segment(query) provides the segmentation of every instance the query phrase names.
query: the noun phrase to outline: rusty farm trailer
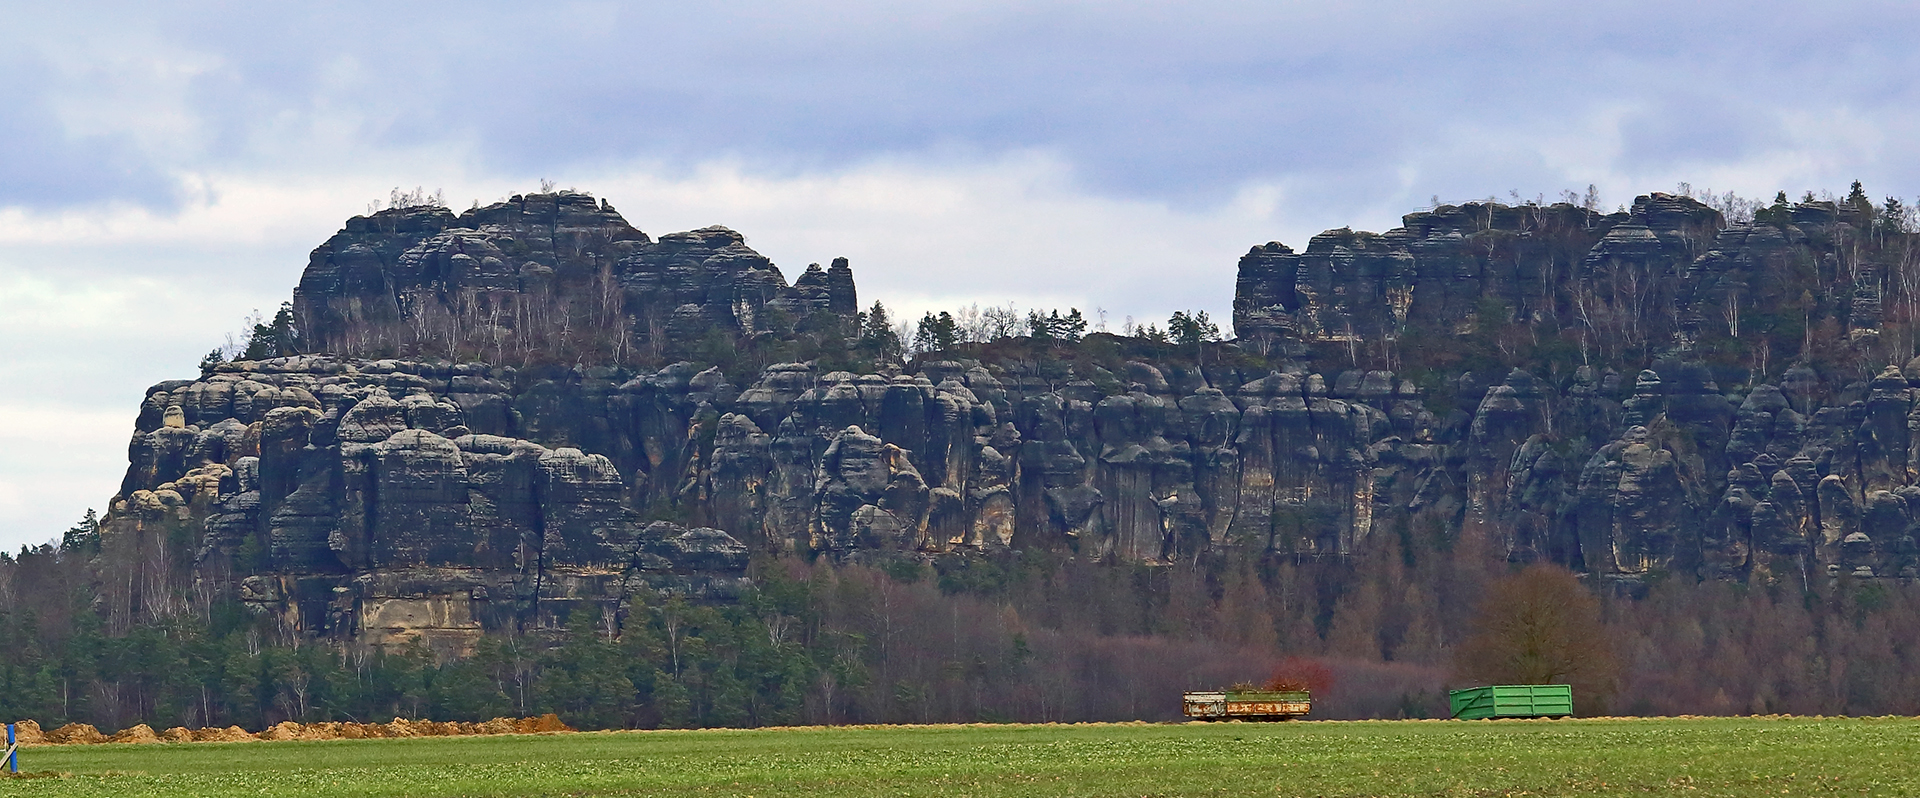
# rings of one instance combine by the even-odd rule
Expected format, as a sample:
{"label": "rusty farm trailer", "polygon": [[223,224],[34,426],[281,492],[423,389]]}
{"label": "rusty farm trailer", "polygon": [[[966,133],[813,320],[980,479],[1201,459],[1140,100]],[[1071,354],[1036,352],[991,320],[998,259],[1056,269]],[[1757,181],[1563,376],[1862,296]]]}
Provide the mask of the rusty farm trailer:
{"label": "rusty farm trailer", "polygon": [[1308,691],[1272,691],[1228,690],[1187,692],[1183,696],[1183,711],[1186,716],[1199,720],[1235,720],[1262,721],[1285,720],[1309,714],[1311,703]]}

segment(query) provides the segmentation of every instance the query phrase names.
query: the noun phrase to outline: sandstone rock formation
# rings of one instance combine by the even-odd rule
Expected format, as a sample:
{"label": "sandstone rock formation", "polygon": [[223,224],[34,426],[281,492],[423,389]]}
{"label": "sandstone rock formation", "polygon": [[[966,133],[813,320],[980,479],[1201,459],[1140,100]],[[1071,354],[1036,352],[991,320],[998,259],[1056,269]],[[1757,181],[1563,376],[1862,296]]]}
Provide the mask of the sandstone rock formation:
{"label": "sandstone rock formation", "polygon": [[851,270],[843,258],[826,270],[812,264],[790,286],[778,268],[745,245],[744,236],[720,226],[663,236],[657,242],[628,224],[608,203],[575,192],[521,196],[456,215],[437,205],[399,209],[356,218],[314,252],[294,294],[295,308],[310,351],[377,357],[429,343],[447,356],[498,363],[521,362],[531,355],[613,363],[638,350],[654,357],[686,355],[711,332],[729,337],[788,336],[853,317],[857,304]]}
{"label": "sandstone rock formation", "polygon": [[[1088,557],[1162,564],[1230,548],[1309,558],[1350,556],[1376,536],[1431,528],[1519,561],[1549,559],[1618,582],[1674,571],[1714,578],[1918,577],[1914,527],[1920,516],[1920,361],[1859,376],[1850,370],[1899,348],[1881,339],[1900,271],[1860,245],[1864,221],[1829,202],[1772,207],[1759,224],[1725,226],[1718,212],[1688,198],[1654,194],[1616,215],[1556,206],[1446,205],[1383,234],[1330,230],[1299,253],[1273,242],[1243,257],[1233,314],[1238,341],[1208,355],[1099,335],[1086,349],[931,357],[865,374],[794,361],[741,372],[698,363],[689,342],[718,334],[737,344],[850,331],[856,295],[844,260],[786,283],[777,269],[721,227],[649,239],[590,197],[535,194],[456,216],[436,207],[358,217],[315,253],[296,295],[310,355],[222,364],[195,379],[156,384],[143,403],[114,517],[121,524],[187,524],[200,542],[199,573],[302,632],[381,645],[417,640],[459,648],[489,629],[552,625],[577,606],[615,614],[668,593],[721,601],[742,591],[751,551],[862,560],[1044,547]],[[1475,341],[1484,363],[1527,334],[1554,359],[1476,372],[1437,347]],[[1846,363],[1815,361],[1816,338],[1849,355]],[[1766,359],[1790,343],[1798,363]]]}
{"label": "sandstone rock formation", "polygon": [[[1483,386],[1471,373],[1449,375],[1453,406],[1473,411],[1437,437],[1460,465],[1462,524],[1487,530],[1510,555],[1547,557],[1596,573],[1629,577],[1674,570],[1712,577],[1917,576],[1910,498],[1920,494],[1920,473],[1908,465],[1917,368],[1889,365],[1872,377],[1872,364],[1903,363],[1912,355],[1915,292],[1909,234],[1875,217],[1872,206],[1818,201],[1762,208],[1755,223],[1726,225],[1718,212],[1689,197],[1655,194],[1638,198],[1629,211],[1605,215],[1567,204],[1515,207],[1476,202],[1407,216],[1403,227],[1378,235],[1338,229],[1315,237],[1302,254],[1276,243],[1254,248],[1241,262],[1234,321],[1241,343],[1277,356],[1298,355],[1317,345],[1457,339],[1488,325],[1519,325],[1535,335],[1557,329],[1577,340],[1582,361],[1648,364],[1635,375],[1580,367],[1553,384],[1518,368],[1499,385]],[[1792,351],[1798,363],[1768,362],[1774,350]],[[1905,313],[1890,313],[1885,299],[1900,295]],[[1902,338],[1879,340],[1890,321]]]}

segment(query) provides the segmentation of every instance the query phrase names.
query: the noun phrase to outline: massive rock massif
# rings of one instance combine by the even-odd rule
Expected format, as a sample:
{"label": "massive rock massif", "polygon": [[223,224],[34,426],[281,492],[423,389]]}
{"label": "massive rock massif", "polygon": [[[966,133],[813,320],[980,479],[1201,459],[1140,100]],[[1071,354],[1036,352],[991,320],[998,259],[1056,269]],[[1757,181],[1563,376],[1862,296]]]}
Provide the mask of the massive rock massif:
{"label": "massive rock massif", "polygon": [[[1917,265],[1904,218],[1886,218],[1865,202],[1777,202],[1748,223],[1728,225],[1719,212],[1689,197],[1655,194],[1638,198],[1630,210],[1606,215],[1573,206],[1470,204],[1408,215],[1404,226],[1379,235],[1342,229],[1317,235],[1302,254],[1277,243],[1255,248],[1242,260],[1233,320],[1243,343],[1271,354],[1302,353],[1312,344],[1374,347],[1420,364],[1457,410],[1438,439],[1452,465],[1432,476],[1452,482],[1458,505],[1463,534],[1480,530],[1513,558],[1546,557],[1603,576],[1634,578],[1669,570],[1719,578],[1807,579],[1814,575],[1915,576],[1914,519],[1920,515],[1920,359],[1913,360]],[[1452,370],[1431,342],[1478,337],[1519,366],[1503,376]]]}
{"label": "massive rock massif", "polygon": [[1083,344],[977,344],[855,374],[818,357],[750,366],[737,353],[818,354],[855,333],[857,301],[847,263],[811,267],[792,283],[732,231],[713,228],[649,239],[602,202],[567,193],[525,196],[457,216],[435,207],[359,216],[315,253],[295,296],[307,355],[215,365],[197,379],[157,384],[145,398],[113,516],[124,530],[188,527],[198,544],[199,577],[306,632],[377,645],[415,639],[464,646],[485,629],[550,625],[574,606],[598,607],[611,617],[667,593],[723,600],[741,591],[751,551],[873,559],[1047,548],[1083,556],[1162,564],[1233,550],[1299,558],[1343,558],[1384,534],[1472,539],[1514,560],[1549,559],[1624,585],[1667,571],[1738,580],[1915,576],[1920,494],[1920,363],[1878,369],[1912,354],[1907,233],[1882,231],[1858,207],[1812,202],[1763,209],[1757,223],[1727,226],[1717,211],[1685,197],[1654,194],[1613,215],[1570,206],[1444,205],[1384,234],[1330,230],[1298,254],[1278,243],[1255,247],[1241,262],[1232,343],[1181,347],[1096,334]]}
{"label": "massive rock massif", "polygon": [[406,351],[498,363],[530,360],[607,363],[686,356],[714,329],[732,336],[794,336],[838,324],[856,313],[855,285],[845,258],[826,269],[811,264],[790,286],[773,263],[746,246],[742,235],[721,226],[668,235],[656,241],[628,224],[609,204],[580,193],[520,196],[458,215],[436,206],[401,208],[356,218],[313,252],[293,300],[308,350],[362,355]]}

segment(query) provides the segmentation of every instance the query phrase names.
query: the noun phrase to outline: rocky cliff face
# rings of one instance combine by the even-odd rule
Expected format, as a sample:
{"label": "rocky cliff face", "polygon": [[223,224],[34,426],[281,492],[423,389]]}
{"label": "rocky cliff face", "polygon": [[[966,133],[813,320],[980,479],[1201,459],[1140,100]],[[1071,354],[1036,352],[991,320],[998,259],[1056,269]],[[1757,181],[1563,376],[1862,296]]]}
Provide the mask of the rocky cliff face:
{"label": "rocky cliff face", "polygon": [[[1664,343],[1676,332],[1694,332],[1722,311],[1733,282],[1766,287],[1764,272],[1787,243],[1784,232],[1770,227],[1733,229],[1721,237],[1722,215],[1693,199],[1655,194],[1638,198],[1631,211],[1607,215],[1566,204],[1516,207],[1474,203],[1405,216],[1403,227],[1379,234],[1340,229],[1322,233],[1300,254],[1277,242],[1255,248],[1242,260],[1234,307],[1235,331],[1242,340],[1265,350],[1292,340],[1389,341],[1410,333],[1449,335],[1468,333],[1481,324],[1575,318],[1588,328],[1594,345],[1624,349]],[[1826,233],[1837,222],[1830,207],[1800,209],[1795,221]],[[1748,293],[1743,300],[1764,305],[1767,298]],[[1716,257],[1695,265],[1710,250]]]}
{"label": "rocky cliff face", "polygon": [[531,359],[612,363],[688,355],[710,333],[733,339],[766,336],[790,337],[852,318],[857,306],[852,274],[844,258],[825,270],[811,264],[790,286],[773,263],[746,246],[742,235],[718,226],[653,239],[630,226],[608,203],[580,193],[519,196],[457,215],[435,206],[400,209],[357,218],[314,252],[295,292],[295,307],[309,350],[374,358],[404,351],[433,351],[445,358],[519,364]]}
{"label": "rocky cliff face", "polygon": [[855,306],[850,270],[811,268],[790,286],[736,234],[716,227],[649,240],[605,206],[580,195],[534,195],[456,216],[432,207],[359,217],[315,253],[296,295],[308,342],[325,354],[229,364],[149,391],[113,516],[120,525],[187,524],[199,539],[199,574],[307,633],[380,644],[420,638],[461,646],[486,629],[548,625],[577,605],[614,615],[665,592],[719,600],[737,594],[752,550],[861,559],[1041,548],[1158,564],[1234,548],[1310,558],[1352,555],[1381,534],[1469,537],[1514,560],[1551,559],[1614,581],[1678,571],[1713,578],[1915,577],[1920,487],[1920,359],[1902,368],[1865,368],[1911,345],[1903,234],[1873,238],[1872,221],[1827,202],[1767,208],[1760,224],[1724,227],[1718,212],[1684,197],[1653,195],[1612,216],[1566,206],[1442,206],[1384,234],[1331,230],[1298,254],[1275,242],[1241,260],[1233,344],[1193,350],[1097,334],[1086,343],[977,346],[862,375],[798,361],[730,372],[687,361],[687,341],[718,334],[733,342],[845,333]]}
{"label": "rocky cliff face", "polygon": [[[204,529],[198,556],[204,579],[234,578],[240,597],[312,634],[355,635],[374,645],[423,638],[432,643],[468,645],[485,629],[518,623],[548,624],[584,602],[616,610],[636,591],[670,591],[698,598],[729,598],[743,586],[748,551],[726,532],[648,519],[627,505],[628,484],[607,456],[564,445],[546,446],[504,433],[533,434],[540,421],[604,428],[607,420],[572,417],[577,407],[543,405],[535,395],[524,395],[520,405],[543,415],[530,423],[504,400],[513,394],[489,367],[431,367],[392,361],[349,363],[318,356],[226,365],[199,380],[160,384],[147,398],[130,453],[132,463],[114,515],[140,525],[185,519]],[[544,439],[562,442],[569,433],[556,430]]]}
{"label": "rocky cliff face", "polygon": [[1452,482],[1463,531],[1482,530],[1512,557],[1548,557],[1598,574],[1631,577],[1669,570],[1723,578],[1806,579],[1815,575],[1916,576],[1914,530],[1920,459],[1908,454],[1920,427],[1920,360],[1911,363],[1916,275],[1911,236],[1860,204],[1809,202],[1760,209],[1755,223],[1728,226],[1715,210],[1686,197],[1655,194],[1638,198],[1630,211],[1605,215],[1568,205],[1512,207],[1475,203],[1408,215],[1404,226],[1380,235],[1338,229],[1315,237],[1302,254],[1276,243],[1254,248],[1241,262],[1234,321],[1242,343],[1281,356],[1330,345],[1374,345],[1389,353],[1469,337],[1500,327],[1577,346],[1579,367],[1559,368],[1548,348],[1515,346],[1538,357],[1489,386],[1472,373],[1421,363],[1460,410],[1438,439],[1455,465],[1434,477]]}

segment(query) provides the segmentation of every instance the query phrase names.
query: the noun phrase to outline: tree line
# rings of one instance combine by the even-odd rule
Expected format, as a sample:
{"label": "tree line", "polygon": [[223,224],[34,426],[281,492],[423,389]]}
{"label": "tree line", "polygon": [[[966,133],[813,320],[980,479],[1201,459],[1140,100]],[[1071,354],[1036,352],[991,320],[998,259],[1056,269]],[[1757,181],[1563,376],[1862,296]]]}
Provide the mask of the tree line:
{"label": "tree line", "polygon": [[[906,355],[919,355],[952,350],[963,344],[984,344],[1019,337],[1027,337],[1037,342],[1074,344],[1082,341],[1089,332],[1090,321],[1079,308],[1070,308],[1064,314],[1057,308],[1043,312],[1037,309],[1027,311],[1023,318],[1015,306],[981,308],[973,305],[956,312],[926,312],[914,326],[911,335],[900,335]],[[1206,311],[1174,311],[1164,331],[1156,324],[1136,325],[1130,316],[1124,323],[1119,336],[1191,347],[1222,340],[1221,330]],[[1100,319],[1092,328],[1092,332],[1106,333],[1105,311],[1097,311]],[[872,313],[882,313],[883,309],[877,302]]]}
{"label": "tree line", "polygon": [[578,728],[646,728],[883,722],[1162,720],[1178,718],[1180,691],[1261,682],[1283,661],[1308,662],[1332,676],[1316,697],[1316,717],[1442,717],[1447,688],[1479,683],[1571,682],[1581,711],[1638,714],[1920,714],[1920,589],[1904,582],[1839,578],[1808,589],[1660,577],[1638,591],[1604,590],[1550,565],[1524,568],[1486,556],[1472,541],[1410,534],[1376,536],[1363,554],[1337,562],[1230,548],[1170,566],[1101,562],[1040,550],[924,560],[907,557],[858,565],[762,555],[751,568],[757,587],[736,603],[706,605],[646,593],[617,615],[591,605],[568,614],[560,627],[495,629],[464,652],[434,651],[422,645],[340,646],[291,633],[232,597],[195,595],[189,580],[174,580],[175,600],[133,599],[112,585],[127,572],[114,531],[81,524],[62,541],[0,557],[0,717],[123,728],[133,724],[262,727],[283,720],[475,719],[554,712]]}

